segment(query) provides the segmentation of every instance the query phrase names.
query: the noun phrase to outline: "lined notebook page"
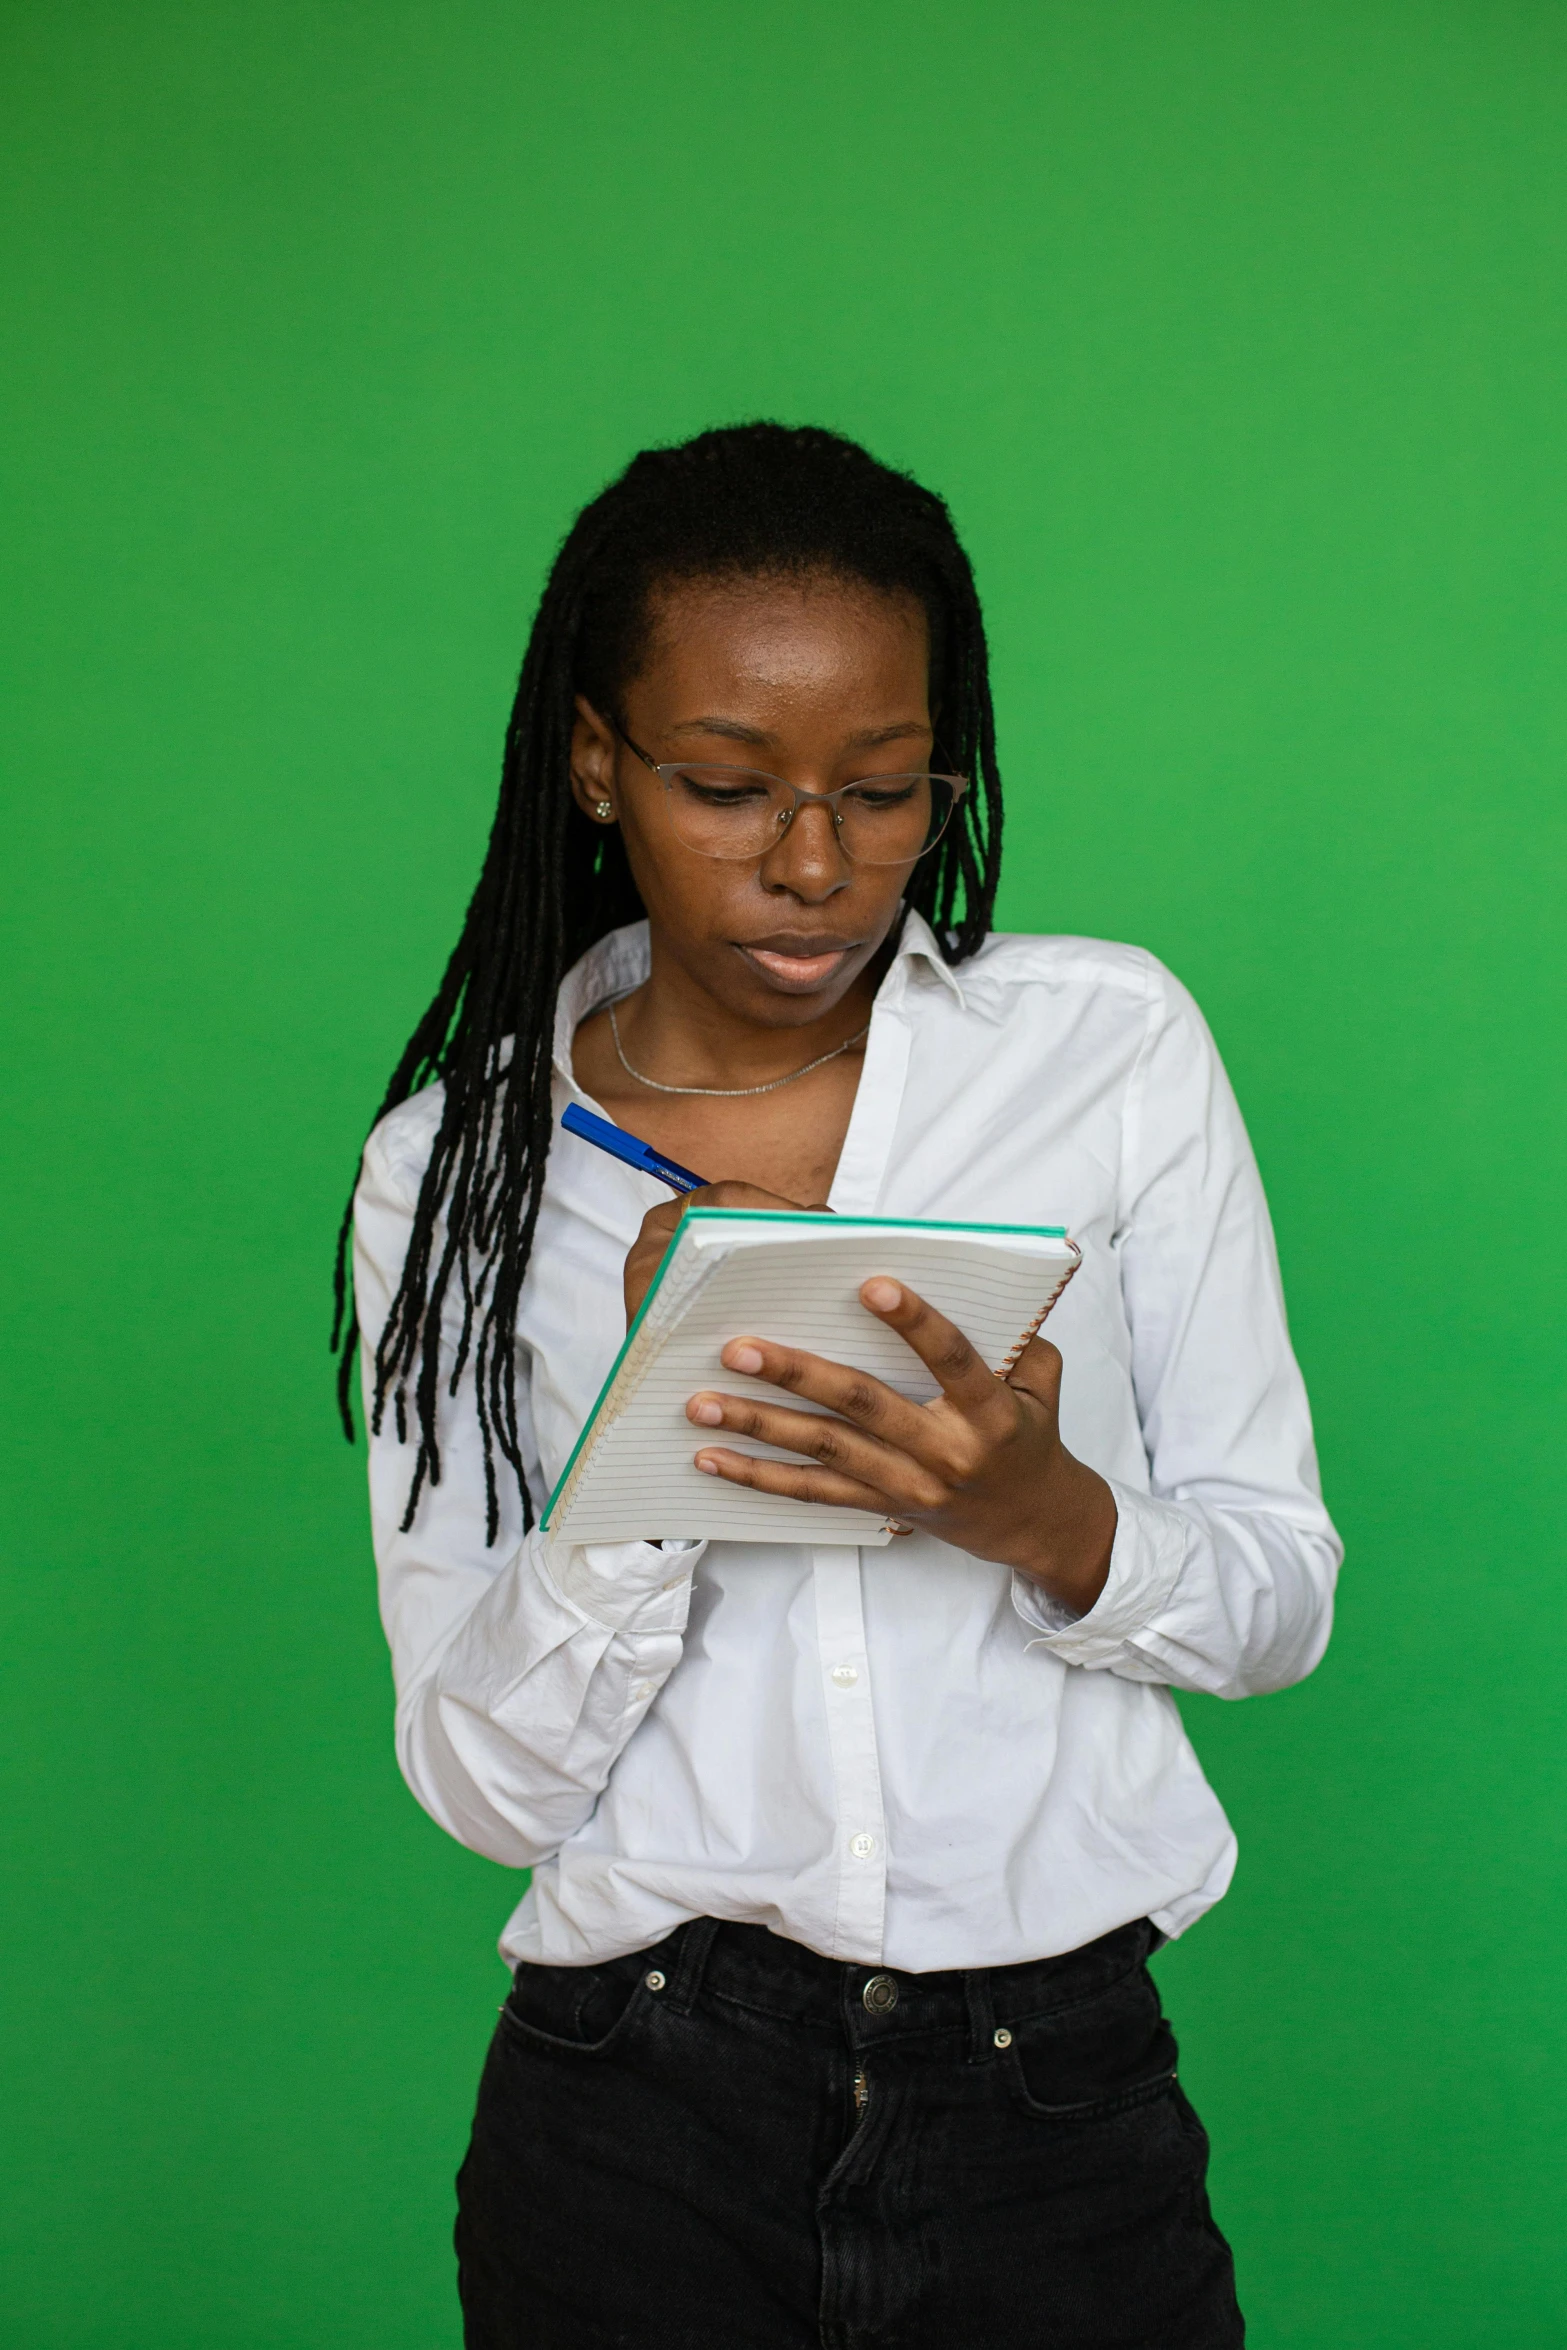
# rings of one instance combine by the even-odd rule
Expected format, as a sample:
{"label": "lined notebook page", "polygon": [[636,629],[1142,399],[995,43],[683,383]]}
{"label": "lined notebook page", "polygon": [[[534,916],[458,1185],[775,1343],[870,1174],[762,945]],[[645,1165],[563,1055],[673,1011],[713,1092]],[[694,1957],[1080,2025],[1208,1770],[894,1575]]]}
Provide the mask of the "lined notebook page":
{"label": "lined notebook page", "polygon": [[699,1430],[686,1418],[685,1403],[700,1388],[716,1388],[791,1408],[781,1391],[723,1368],[721,1347],[740,1334],[767,1337],[865,1370],[916,1401],[933,1397],[938,1385],[907,1345],[866,1310],[856,1294],[863,1280],[883,1272],[911,1286],[964,1330],[991,1368],[1000,1371],[1058,1294],[1078,1261],[1071,1242],[1047,1232],[1000,1233],[833,1218],[722,1217],[705,1210],[686,1216],[646,1318],[600,1401],[586,1439],[550,1504],[549,1529],[573,1540],[707,1538],[875,1545],[889,1539],[881,1515],[764,1495],[701,1474],[691,1457],[703,1443],[778,1458],[777,1450],[745,1438]]}

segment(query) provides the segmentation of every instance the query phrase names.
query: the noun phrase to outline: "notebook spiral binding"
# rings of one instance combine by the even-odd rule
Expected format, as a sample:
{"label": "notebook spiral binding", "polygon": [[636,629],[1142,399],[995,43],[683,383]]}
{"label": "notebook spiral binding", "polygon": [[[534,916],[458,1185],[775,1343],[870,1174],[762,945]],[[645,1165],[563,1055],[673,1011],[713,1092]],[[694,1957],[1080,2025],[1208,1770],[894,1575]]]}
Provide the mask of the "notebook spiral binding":
{"label": "notebook spiral binding", "polygon": [[1082,1253],[1075,1242],[1068,1240],[1067,1245],[1073,1249],[1073,1261],[1036,1317],[1025,1329],[1001,1366],[998,1376],[1004,1380],[1009,1377],[1027,1346],[1037,1334],[1063,1294],[1066,1287],[1082,1264]]}

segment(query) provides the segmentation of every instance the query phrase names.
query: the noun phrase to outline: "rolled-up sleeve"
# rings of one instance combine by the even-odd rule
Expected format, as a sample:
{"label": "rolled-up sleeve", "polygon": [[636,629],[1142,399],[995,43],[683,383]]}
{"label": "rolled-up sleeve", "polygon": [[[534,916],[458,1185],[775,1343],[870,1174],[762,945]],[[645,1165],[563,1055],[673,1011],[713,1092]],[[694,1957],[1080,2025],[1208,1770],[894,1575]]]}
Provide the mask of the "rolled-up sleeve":
{"label": "rolled-up sleeve", "polygon": [[[390,1646],[397,1694],[396,1741],[400,1768],[418,1802],[452,1836],[499,1863],[523,1868],[549,1858],[591,1814],[616,1761],[680,1656],[700,1544],[563,1544],[523,1525],[520,1497],[511,1477],[498,1478],[499,1539],[486,1543],[482,1441],[470,1373],[453,1396],[440,1384],[440,1482],[425,1485],[411,1527],[402,1529],[415,1447],[399,1442],[390,1409],[368,1438],[372,1525],[383,1623]],[[419,1117],[404,1113],[396,1139],[379,1128],[367,1146],[355,1204],[354,1263],[368,1423],[375,1354],[406,1255],[423,1156]],[[540,1480],[523,1393],[520,1414],[528,1481],[536,1496]],[[438,1095],[418,1100],[425,1119],[433,1119]]]}
{"label": "rolled-up sleeve", "polygon": [[1014,1578],[1014,1605],[1037,1639],[1067,1663],[1232,1698],[1284,1687],[1310,1673],[1327,1646],[1341,1546],[1322,1502],[1309,1408],[1288,1334],[1272,1228],[1249,1140],[1213,1041],[1193,1000],[1171,975],[1155,964],[1144,1044],[1129,1084],[1115,1244],[1132,1347],[1132,1374],[1149,1469],[1147,1491],[1112,1481],[1119,1519],[1106,1588],[1091,1612],[1073,1619],[1024,1577]]}

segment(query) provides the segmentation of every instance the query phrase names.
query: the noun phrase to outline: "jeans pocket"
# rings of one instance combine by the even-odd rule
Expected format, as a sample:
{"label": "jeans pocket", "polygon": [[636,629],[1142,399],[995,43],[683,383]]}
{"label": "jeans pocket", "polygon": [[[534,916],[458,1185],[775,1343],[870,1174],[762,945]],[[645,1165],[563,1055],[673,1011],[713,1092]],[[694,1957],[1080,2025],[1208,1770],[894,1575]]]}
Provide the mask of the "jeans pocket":
{"label": "jeans pocket", "polygon": [[619,2039],[647,1996],[647,1953],[635,1952],[598,1964],[578,1968],[526,1963],[516,1967],[512,1991],[501,2010],[501,2025],[511,2036],[533,2047],[586,2057],[604,2053]]}
{"label": "jeans pocket", "polygon": [[1075,2006],[1017,2018],[1008,2026],[1010,2041],[1004,2051],[1014,2103],[1034,2118],[1061,2123],[1089,2122],[1143,2105],[1168,2094],[1176,2080],[1178,2049],[1148,1970],[1140,1965],[1091,1998]]}

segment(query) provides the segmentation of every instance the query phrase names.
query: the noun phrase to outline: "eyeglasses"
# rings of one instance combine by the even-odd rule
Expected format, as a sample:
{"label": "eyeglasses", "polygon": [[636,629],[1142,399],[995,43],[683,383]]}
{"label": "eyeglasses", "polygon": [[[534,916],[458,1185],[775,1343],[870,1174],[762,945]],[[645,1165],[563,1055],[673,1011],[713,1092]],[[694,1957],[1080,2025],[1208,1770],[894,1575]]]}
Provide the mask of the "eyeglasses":
{"label": "eyeglasses", "polygon": [[837,843],[848,860],[865,865],[912,864],[939,841],[969,783],[965,777],[925,772],[878,775],[855,780],[826,793],[805,791],[777,776],[743,767],[701,763],[658,763],[616,725],[623,743],[662,783],[676,836],[702,855],[728,860],[753,860],[766,854],[789,831],[801,807],[825,807],[831,812]]}

